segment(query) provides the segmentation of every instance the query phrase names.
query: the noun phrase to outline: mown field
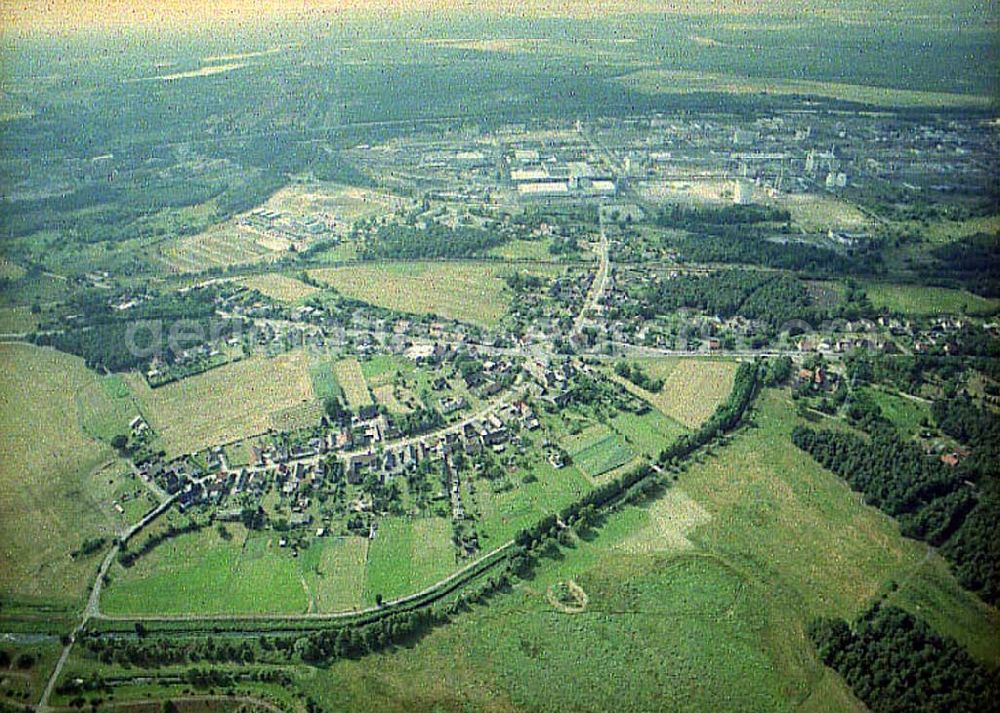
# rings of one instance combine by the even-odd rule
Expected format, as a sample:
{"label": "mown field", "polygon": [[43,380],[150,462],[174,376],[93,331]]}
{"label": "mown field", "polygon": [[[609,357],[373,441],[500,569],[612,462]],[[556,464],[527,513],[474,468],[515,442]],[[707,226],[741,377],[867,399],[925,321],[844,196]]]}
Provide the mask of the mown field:
{"label": "mown field", "polygon": [[313,388],[309,370],[308,356],[301,350],[269,358],[258,356],[231,363],[152,390],[139,374],[131,374],[127,379],[132,392],[158,435],[160,446],[166,450],[168,457],[194,452],[208,446],[263,432],[272,426],[274,415],[313,399]]}
{"label": "mown field", "polygon": [[1000,300],[985,298],[962,290],[927,286],[878,283],[868,282],[863,285],[868,298],[876,309],[884,309],[894,313],[919,316],[948,315],[987,315],[1000,311]]}
{"label": "mown field", "polygon": [[645,373],[652,379],[662,379],[665,383],[658,393],[651,393],[614,374],[610,374],[612,379],[651,404],[669,419],[684,428],[695,428],[707,419],[729,394],[737,364],[730,361],[709,361],[702,359],[630,359],[628,363],[640,365]]}
{"label": "mown field", "polygon": [[585,475],[594,478],[614,469],[632,460],[635,454],[623,441],[617,434],[610,433],[585,444],[577,450],[570,452],[573,462]]}
{"label": "mown field", "polygon": [[264,295],[278,301],[291,303],[303,300],[320,291],[318,288],[308,285],[297,279],[278,273],[268,273],[249,277],[239,280],[239,284],[258,291]]}
{"label": "mown field", "polygon": [[28,603],[44,602],[64,607],[76,604],[83,598],[97,562],[96,557],[70,559],[70,553],[81,545],[84,539],[109,534],[110,524],[87,490],[87,479],[92,470],[114,457],[110,448],[85,434],[79,426],[75,396],[80,390],[102,388],[96,375],[85,368],[82,360],[66,354],[27,345],[0,345],[0,532],[0,598]]}
{"label": "mown field", "polygon": [[[461,320],[488,327],[495,325],[505,313],[510,302],[510,296],[501,276],[512,268],[489,263],[456,263],[407,262],[403,263],[367,264],[348,267],[311,270],[309,275],[318,281],[329,285],[346,296],[398,311],[416,314],[433,314],[446,318]],[[550,266],[532,266],[531,273],[549,274],[560,269]]]}
{"label": "mown field", "polygon": [[[856,616],[894,580],[901,585],[892,600],[922,616],[942,632],[958,637],[976,656],[994,666],[1000,661],[1000,616],[958,587],[941,559],[916,542],[901,538],[893,521],[861,503],[836,477],[801,455],[788,438],[797,419],[786,393],[765,392],[755,413],[756,427],[739,432],[731,444],[694,464],[660,499],[607,516],[599,527],[562,550],[560,557],[544,559],[528,580],[411,645],[358,661],[341,661],[300,683],[322,702],[359,710],[398,710],[446,708],[609,710],[627,702],[636,709],[863,711],[841,680],[817,660],[805,630],[815,615]],[[570,580],[585,592],[587,603],[581,613],[568,613],[554,606],[549,597],[552,587]],[[430,676],[431,671],[448,671],[448,677]]]}
{"label": "mown field", "polygon": [[354,409],[372,404],[373,400],[359,361],[353,357],[336,362],[333,366],[333,372],[337,383],[341,388],[347,404],[349,408]]}

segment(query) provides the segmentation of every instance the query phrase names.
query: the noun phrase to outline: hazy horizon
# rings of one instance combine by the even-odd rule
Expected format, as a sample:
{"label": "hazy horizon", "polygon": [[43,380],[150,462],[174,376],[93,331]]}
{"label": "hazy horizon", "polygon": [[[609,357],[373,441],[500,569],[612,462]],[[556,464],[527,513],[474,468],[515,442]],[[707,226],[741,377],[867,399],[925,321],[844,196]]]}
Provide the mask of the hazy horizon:
{"label": "hazy horizon", "polygon": [[796,15],[806,19],[835,15],[841,19],[906,16],[926,20],[967,16],[994,24],[997,14],[995,1],[966,0],[957,3],[928,0],[902,8],[895,3],[875,4],[854,0],[819,2],[812,0],[774,0],[767,2],[692,0],[638,0],[558,1],[552,0],[486,0],[482,3],[465,0],[325,0],[310,2],[303,0],[223,0],[207,5],[179,0],[163,0],[154,4],[130,0],[110,0],[100,3],[83,0],[22,0],[0,8],[0,31],[24,34],[66,34],[134,28],[151,29],[195,29],[222,25],[251,26],[264,22],[305,20],[333,22],[359,18],[380,20],[458,14],[507,18],[558,17],[581,19],[620,15],[669,14],[771,16],[776,15]]}

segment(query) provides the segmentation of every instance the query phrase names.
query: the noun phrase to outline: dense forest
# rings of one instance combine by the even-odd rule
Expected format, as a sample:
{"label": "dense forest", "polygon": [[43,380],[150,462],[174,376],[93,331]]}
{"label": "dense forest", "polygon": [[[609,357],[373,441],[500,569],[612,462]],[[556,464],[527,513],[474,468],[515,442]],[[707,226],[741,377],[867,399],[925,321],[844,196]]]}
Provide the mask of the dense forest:
{"label": "dense forest", "polygon": [[681,228],[691,230],[707,225],[747,225],[767,222],[788,223],[792,217],[787,210],[761,205],[687,206],[680,204],[672,204],[663,208],[656,217],[656,224],[663,227]]}
{"label": "dense forest", "polygon": [[1000,690],[997,678],[969,656],[957,641],[938,635],[922,621],[895,607],[877,604],[862,615],[852,629],[847,622],[838,619],[817,621],[810,628],[810,635],[824,663],[838,672],[862,701],[873,711],[933,711],[943,713],[976,713],[999,710]]}
{"label": "dense forest", "polygon": [[961,464],[964,471],[976,479],[980,491],[977,505],[942,549],[942,553],[955,564],[956,574],[963,585],[974,591],[979,591],[986,601],[1000,602],[1000,533],[997,528],[1000,521],[1000,417],[974,404],[967,396],[936,400],[933,409],[933,415],[940,428],[970,449],[970,454]]}
{"label": "dense forest", "polygon": [[474,256],[503,243],[506,239],[495,233],[468,227],[450,228],[430,221],[425,229],[405,225],[393,224],[379,227],[374,233],[366,236],[358,253],[364,259],[412,259],[435,258],[458,258]]}
{"label": "dense forest", "polygon": [[937,280],[944,278],[957,281],[969,290],[988,297],[1000,297],[1000,235],[980,233],[943,244],[933,249],[931,253],[935,259],[934,264],[923,269],[924,276]]}
{"label": "dense forest", "polygon": [[665,246],[677,251],[681,259],[692,262],[758,265],[797,271],[816,276],[841,276],[852,273],[871,274],[881,270],[881,255],[870,245],[856,246],[844,253],[800,241],[789,233],[788,224],[791,216],[787,210],[757,205],[744,206],[732,205],[714,207],[673,205],[665,208],[655,217],[658,226],[684,230],[686,234],[680,237],[664,235]]}

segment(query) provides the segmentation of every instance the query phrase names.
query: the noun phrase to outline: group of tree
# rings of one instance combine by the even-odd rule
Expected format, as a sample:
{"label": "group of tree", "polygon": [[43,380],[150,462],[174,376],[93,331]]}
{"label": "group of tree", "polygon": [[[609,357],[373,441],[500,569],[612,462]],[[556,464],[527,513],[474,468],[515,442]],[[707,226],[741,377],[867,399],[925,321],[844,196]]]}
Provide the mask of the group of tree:
{"label": "group of tree", "polygon": [[961,443],[969,450],[969,454],[959,466],[966,477],[977,484],[977,504],[942,548],[942,552],[954,565],[956,575],[965,588],[978,592],[987,601],[994,603],[1000,601],[1000,416],[976,404],[965,394],[946,399],[940,399],[933,404],[932,413],[940,429]]}
{"label": "group of tree", "polygon": [[811,625],[809,634],[823,662],[840,674],[856,695],[873,711],[921,711],[945,713],[976,713],[999,710],[1000,692],[997,676],[971,658],[957,641],[938,635],[925,622],[898,608],[881,603],[867,610],[852,627],[840,618],[819,620]]}
{"label": "group of tree", "polygon": [[118,310],[109,303],[107,292],[102,290],[82,290],[74,294],[64,308],[73,316],[72,320],[34,334],[34,342],[83,357],[89,368],[123,371],[145,367],[155,355],[167,363],[173,363],[183,351],[206,345],[228,337],[239,329],[242,323],[238,320],[215,317],[216,289],[208,288],[184,293],[174,292],[151,296],[130,309]]}
{"label": "group of tree", "polygon": [[848,291],[843,298],[830,305],[819,305],[805,283],[794,276],[750,270],[733,269],[713,272],[703,275],[685,274],[637,289],[623,310],[624,316],[639,316],[648,319],[684,308],[698,310],[724,319],[736,316],[762,321],[774,330],[785,325],[803,323],[814,326],[832,318],[857,319],[872,312],[863,291]]}
{"label": "group of tree", "polygon": [[749,225],[768,222],[775,223],[787,223],[792,219],[789,210],[762,205],[723,205],[717,206],[672,204],[663,208],[656,217],[656,224],[662,227],[677,228],[693,230],[709,225]]}
{"label": "group of tree", "polygon": [[792,439],[796,446],[808,453],[821,465],[845,479],[853,489],[863,493],[867,502],[899,520],[903,535],[927,541],[936,546],[943,544],[954,531],[975,504],[975,497],[971,489],[965,485],[962,471],[945,465],[936,459],[927,457],[916,444],[905,441],[890,429],[878,429],[868,438],[846,432],[827,430],[818,431],[800,426],[793,430]]}
{"label": "group of tree", "polygon": [[400,224],[391,224],[378,227],[374,233],[365,234],[358,255],[366,260],[389,259],[465,258],[480,254],[491,248],[506,242],[506,238],[498,233],[465,226],[452,228],[430,221],[425,228]]}
{"label": "group of tree", "polygon": [[619,376],[629,381],[639,387],[653,393],[657,393],[662,390],[664,383],[663,378],[651,378],[639,364],[632,364],[623,361],[618,363],[615,367],[615,373]]}

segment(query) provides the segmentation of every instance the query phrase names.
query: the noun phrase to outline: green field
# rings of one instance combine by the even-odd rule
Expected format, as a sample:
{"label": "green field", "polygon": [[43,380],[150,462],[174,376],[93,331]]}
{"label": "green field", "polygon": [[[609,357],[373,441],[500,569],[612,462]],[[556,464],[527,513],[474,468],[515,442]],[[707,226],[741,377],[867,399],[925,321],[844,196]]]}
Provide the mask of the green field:
{"label": "green field", "polygon": [[487,254],[493,256],[513,260],[551,260],[555,258],[549,251],[552,239],[533,240],[516,239],[490,249]]}
{"label": "green field", "polygon": [[130,423],[139,413],[128,387],[122,378],[116,375],[102,377],[95,383],[86,386],[76,393],[76,404],[82,430],[90,436],[109,443],[117,435],[128,435]]}
{"label": "green field", "polygon": [[[800,702],[808,710],[861,710],[840,682],[804,649],[788,652],[783,644],[788,636],[802,637],[778,610],[767,608],[768,590],[749,573],[706,553],[628,555],[613,547],[635,522],[635,509],[610,519],[594,541],[580,540],[558,560],[545,560],[528,582],[421,639],[418,644],[357,661],[339,661],[302,684],[319,701],[353,710],[474,709],[505,710],[609,710],[626,704],[636,710],[790,710]],[[587,602],[581,613],[565,613],[554,606],[547,595],[556,584],[572,580],[586,593]],[[823,695],[819,701],[806,701],[812,692]],[[447,676],[430,676],[432,671],[447,671]]]}
{"label": "green field", "polygon": [[636,454],[615,434],[610,434],[574,452],[569,452],[574,464],[586,475],[593,477],[597,477],[630,461]]}
{"label": "green field", "polygon": [[96,564],[94,557],[72,560],[69,555],[87,538],[109,534],[111,524],[86,488],[88,474],[114,457],[111,449],[83,433],[78,422],[74,395],[84,389],[101,388],[97,376],[85,368],[82,360],[53,350],[26,345],[0,345],[0,470],[0,597],[26,603],[44,602],[66,607],[80,602],[90,581]]}
{"label": "green field", "polygon": [[388,600],[416,592],[444,578],[456,568],[455,549],[451,542],[451,526],[449,521],[443,518],[425,518],[413,520],[400,517],[389,517],[381,520],[375,537],[369,545],[364,592],[364,602],[369,605],[375,604],[377,594]]}
{"label": "green field", "polygon": [[884,309],[894,313],[919,316],[948,315],[987,315],[1000,311],[1000,300],[986,298],[961,290],[927,286],[893,284],[868,282],[864,284],[865,292],[875,309]]}
{"label": "green field", "polygon": [[[810,616],[838,616],[852,620],[874,597],[886,590],[890,579],[902,584],[900,597],[904,602],[910,590],[930,588],[943,607],[915,612],[941,631],[958,637],[977,656],[1000,663],[1000,614],[960,588],[953,576],[925,579],[926,563],[946,568],[944,562],[923,544],[900,537],[896,523],[874,508],[863,506],[845,484],[790,444],[789,435],[797,421],[790,401],[782,393],[766,392],[755,415],[756,428],[742,433],[717,456],[681,475],[682,488],[712,516],[712,522],[695,530],[693,540],[700,546],[736,561],[752,562],[756,571],[780,584],[792,614],[805,623]],[[962,633],[970,630],[980,632],[974,640]]]}
{"label": "green field", "polygon": [[310,598],[306,591],[298,560],[288,548],[279,548],[277,535],[248,533],[241,525],[230,523],[225,526],[232,536],[227,541],[213,527],[182,535],[164,542],[127,569],[116,565],[111,571],[112,584],[102,592],[102,610],[111,614],[174,614],[301,613],[307,611]]}
{"label": "green field", "polygon": [[933,423],[930,406],[928,402],[893,394],[878,388],[867,388],[862,390],[869,395],[881,409],[885,417],[889,419],[898,430],[910,437],[916,436],[923,428],[920,424],[926,419],[928,423]]}
{"label": "green field", "polygon": [[[853,618],[894,580],[901,584],[892,599],[967,645],[973,654],[994,666],[1000,661],[1000,615],[960,588],[942,560],[923,545],[900,537],[895,522],[859,502],[840,480],[800,454],[788,437],[797,417],[785,393],[765,392],[755,414],[756,427],[738,432],[732,443],[681,474],[679,483],[647,506],[626,508],[607,517],[597,529],[552,559],[544,558],[530,578],[414,644],[358,661],[340,661],[302,684],[321,701],[361,711],[449,708],[608,710],[627,702],[637,710],[863,710],[841,680],[817,660],[805,629],[814,616],[831,615]],[[581,613],[567,613],[554,606],[548,596],[555,584],[571,580],[586,593],[587,602]],[[430,671],[448,671],[447,678],[429,676]]]}
{"label": "green field", "polygon": [[307,355],[300,350],[271,358],[257,356],[228,364],[152,390],[138,374],[130,374],[128,383],[141,408],[159,437],[158,441],[169,457],[195,452],[206,447],[261,433],[272,427],[273,417],[301,404],[314,400]]}

